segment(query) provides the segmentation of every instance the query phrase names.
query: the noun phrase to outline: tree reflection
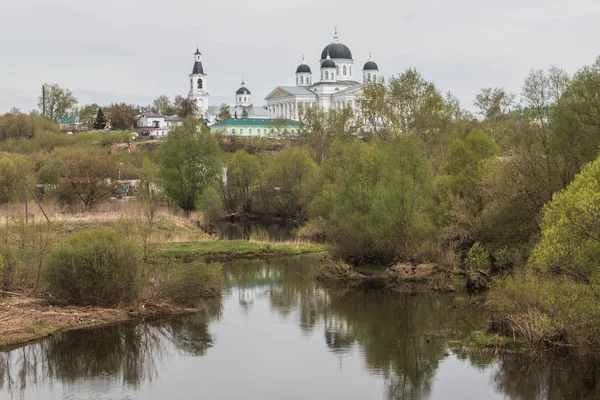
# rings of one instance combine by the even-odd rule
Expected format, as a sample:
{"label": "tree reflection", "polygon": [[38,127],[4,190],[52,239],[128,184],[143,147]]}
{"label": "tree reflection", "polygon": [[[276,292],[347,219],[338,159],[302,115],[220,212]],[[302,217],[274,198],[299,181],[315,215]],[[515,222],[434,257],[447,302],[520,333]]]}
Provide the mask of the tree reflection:
{"label": "tree reflection", "polygon": [[137,387],[143,382],[152,382],[157,375],[157,363],[162,363],[167,357],[171,346],[187,355],[203,356],[213,344],[214,340],[208,329],[210,321],[220,316],[221,310],[220,301],[214,301],[207,304],[203,311],[192,315],[182,316],[165,321],[157,321],[146,323],[123,323],[99,328],[85,329],[58,334],[36,343],[11,351],[0,354],[0,389],[7,389],[10,394],[23,393],[28,386],[36,386],[47,381],[57,380],[66,383],[89,379],[101,376],[116,380],[129,387]]}
{"label": "tree reflection", "polygon": [[492,379],[497,390],[514,399],[596,399],[600,397],[600,367],[593,361],[587,362],[568,357],[554,357],[544,360],[521,357],[510,357],[500,362],[500,367]]}

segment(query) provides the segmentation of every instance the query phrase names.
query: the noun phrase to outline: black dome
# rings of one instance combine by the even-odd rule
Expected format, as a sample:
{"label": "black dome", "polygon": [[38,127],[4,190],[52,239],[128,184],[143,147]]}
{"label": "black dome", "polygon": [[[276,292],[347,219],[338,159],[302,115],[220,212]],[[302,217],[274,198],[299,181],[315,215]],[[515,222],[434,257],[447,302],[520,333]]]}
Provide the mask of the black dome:
{"label": "black dome", "polygon": [[202,63],[200,61],[196,61],[193,68],[192,74],[204,74]]}
{"label": "black dome", "polygon": [[311,71],[310,67],[306,64],[303,64],[299,65],[296,71],[296,73],[311,73]]}
{"label": "black dome", "polygon": [[375,62],[371,61],[369,61],[364,65],[363,70],[378,70],[378,66]]}
{"label": "black dome", "polygon": [[245,87],[240,87],[236,92],[236,94],[241,95],[248,95],[252,93]]}
{"label": "black dome", "polygon": [[321,57],[322,60],[327,58],[327,52],[329,51],[330,58],[335,59],[352,59],[352,54],[350,50],[347,46],[343,44],[338,42],[334,42],[325,47],[322,52]]}
{"label": "black dome", "polygon": [[330,59],[325,59],[321,64],[321,68],[335,68],[336,66],[334,61]]}

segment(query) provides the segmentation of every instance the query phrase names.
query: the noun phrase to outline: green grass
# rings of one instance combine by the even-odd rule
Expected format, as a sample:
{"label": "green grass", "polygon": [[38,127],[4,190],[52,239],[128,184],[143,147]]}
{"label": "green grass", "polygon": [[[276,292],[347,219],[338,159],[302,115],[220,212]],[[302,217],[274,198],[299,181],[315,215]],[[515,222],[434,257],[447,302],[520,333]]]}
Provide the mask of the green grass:
{"label": "green grass", "polygon": [[199,256],[209,257],[222,256],[225,258],[253,258],[263,256],[280,256],[312,253],[324,251],[324,246],[319,244],[287,242],[255,242],[243,240],[214,240],[212,241],[180,242],[166,243],[162,244],[160,249],[163,256],[172,257]]}
{"label": "green grass", "polygon": [[53,326],[45,322],[38,322],[24,329],[25,333],[27,333],[34,336],[35,337],[41,337],[46,336],[46,335],[54,330]]}
{"label": "green grass", "polygon": [[519,341],[512,338],[495,334],[486,333],[485,331],[480,330],[478,331],[474,331],[465,338],[459,342],[468,348],[489,349],[499,349],[506,350],[519,348],[521,344]]}

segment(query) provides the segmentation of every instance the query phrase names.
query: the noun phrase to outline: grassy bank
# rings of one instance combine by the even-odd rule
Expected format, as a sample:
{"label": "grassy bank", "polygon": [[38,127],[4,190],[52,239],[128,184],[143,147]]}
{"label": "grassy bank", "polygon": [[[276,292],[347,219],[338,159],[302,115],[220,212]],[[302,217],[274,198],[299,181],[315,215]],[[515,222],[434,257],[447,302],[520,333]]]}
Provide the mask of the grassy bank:
{"label": "grassy bank", "polygon": [[162,257],[174,257],[186,260],[199,259],[203,259],[206,261],[225,260],[245,258],[262,258],[323,252],[325,249],[324,245],[311,243],[291,242],[269,242],[257,241],[235,240],[226,241],[218,240],[211,240],[207,241],[183,242],[173,242],[161,244],[159,252]]}

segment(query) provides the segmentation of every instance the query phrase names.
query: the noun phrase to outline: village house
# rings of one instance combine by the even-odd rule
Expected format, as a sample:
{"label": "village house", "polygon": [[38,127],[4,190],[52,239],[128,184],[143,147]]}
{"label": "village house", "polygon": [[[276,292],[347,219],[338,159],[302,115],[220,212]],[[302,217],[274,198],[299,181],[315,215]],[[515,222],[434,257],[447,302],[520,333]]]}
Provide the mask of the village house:
{"label": "village house", "polygon": [[177,116],[165,116],[160,114],[149,112],[144,112],[136,116],[136,131],[139,138],[156,139],[165,138],[168,134],[169,130],[176,126],[181,125],[182,119]]}

